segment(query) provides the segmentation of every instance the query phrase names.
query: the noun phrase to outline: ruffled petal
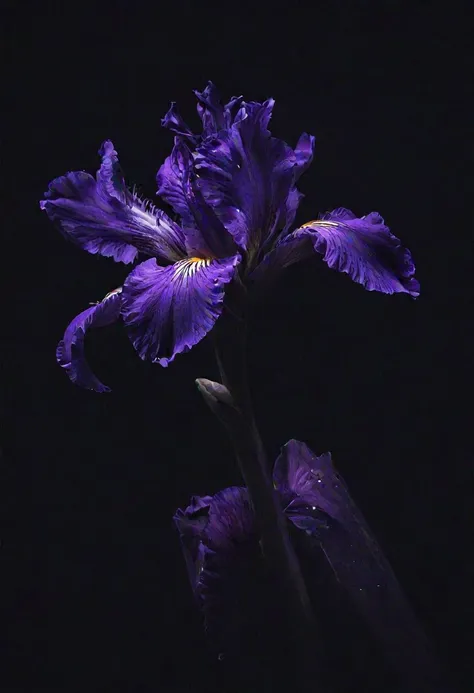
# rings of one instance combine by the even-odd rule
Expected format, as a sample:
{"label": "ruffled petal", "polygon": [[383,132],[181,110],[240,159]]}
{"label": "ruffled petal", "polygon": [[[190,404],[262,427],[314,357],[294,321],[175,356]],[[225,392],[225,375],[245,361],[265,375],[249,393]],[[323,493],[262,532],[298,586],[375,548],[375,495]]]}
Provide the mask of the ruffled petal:
{"label": "ruffled petal", "polygon": [[110,391],[110,388],[100,382],[92,372],[86,360],[84,350],[84,340],[86,332],[91,328],[107,326],[117,321],[120,316],[122,289],[120,288],[108,294],[100,303],[92,306],[75,317],[66,329],[63,339],[59,342],[56,353],[56,357],[59,364],[66,372],[72,382],[84,388],[96,391],[101,393]]}
{"label": "ruffled petal", "polygon": [[213,209],[240,248],[248,249],[253,256],[276,228],[283,228],[285,221],[286,202],[293,180],[296,157],[292,149],[282,141],[272,137],[267,128],[273,106],[273,99],[262,103],[244,103],[236,115],[234,124],[230,129],[222,131],[215,137],[207,139],[197,150],[195,155],[195,167],[199,177],[197,183],[206,201]]}
{"label": "ruffled petal", "polygon": [[147,359],[165,366],[178,354],[187,351],[200,341],[212,328],[222,310],[225,285],[232,280],[240,259],[239,255],[227,258],[211,260],[191,258],[167,267],[159,267],[154,259],[143,262],[132,271],[124,283],[122,313],[133,344],[142,359]]}
{"label": "ruffled petal", "polygon": [[225,257],[235,254],[237,250],[232,238],[212,209],[205,201],[201,192],[196,185],[191,152],[185,144],[177,139],[171,154],[165,161],[157,173],[158,195],[171,205],[174,211],[181,216],[181,221],[185,238],[186,254],[190,256]]}
{"label": "ruffled petal", "polygon": [[283,238],[265,258],[252,275],[252,280],[259,281],[285,267],[311,255],[312,249],[321,254],[329,267],[348,274],[352,280],[362,285],[369,291],[377,291],[388,294],[399,293],[407,293],[414,297],[418,296],[420,292],[419,282],[414,277],[415,269],[410,252],[402,246],[400,240],[391,233],[380,215],[374,212],[361,218],[356,218],[354,214],[348,210],[341,208],[326,214],[319,220],[310,222]]}
{"label": "ruffled petal", "polygon": [[181,229],[163,212],[154,208],[150,203],[141,200],[126,188],[116,152],[111,142],[107,140],[101,147],[102,164],[96,179],[84,172],[71,172],[52,181],[40,205],[58,226],[64,235],[82,248],[93,254],[99,254],[124,263],[132,263],[139,252],[173,262],[185,256],[184,236]]}

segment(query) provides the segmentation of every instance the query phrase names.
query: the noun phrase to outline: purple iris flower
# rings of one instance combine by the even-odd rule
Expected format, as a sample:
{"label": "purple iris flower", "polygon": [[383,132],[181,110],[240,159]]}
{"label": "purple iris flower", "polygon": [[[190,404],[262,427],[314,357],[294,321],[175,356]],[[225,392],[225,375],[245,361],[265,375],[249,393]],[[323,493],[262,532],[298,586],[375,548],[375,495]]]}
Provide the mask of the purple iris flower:
{"label": "purple iris flower", "polygon": [[[230,487],[212,496],[193,497],[189,506],[185,510],[178,509],[173,519],[180,534],[185,559],[192,588],[204,618],[206,627],[218,640],[225,636],[225,632],[235,627],[235,622],[248,614],[248,609],[244,615],[244,605],[248,597],[250,584],[262,576],[265,569],[257,528],[247,489],[243,487]],[[292,440],[285,445],[276,461],[273,473],[274,486],[279,496],[284,514],[293,525],[314,539],[319,539],[337,520],[337,506],[330,497],[326,497],[319,486],[330,456],[316,457],[305,444]]]}
{"label": "purple iris flower", "polygon": [[246,102],[239,96],[222,106],[214,86],[210,82],[203,92],[196,92],[203,133],[193,134],[173,105],[161,123],[176,133],[174,148],[157,173],[158,193],[181,219],[179,223],[127,188],[113,144],[106,140],[99,151],[103,161],[95,178],[84,172],[71,172],[52,181],[41,205],[65,236],[90,253],[103,255],[126,264],[145,257],[130,273],[112,302],[110,296],[79,316],[68,326],[57,358],[72,380],[87,388],[99,391],[109,390],[97,380],[85,363],[83,340],[86,329],[122,318],[139,357],[167,366],[178,354],[187,351],[207,335],[222,312],[226,287],[235,278],[251,286],[276,275],[279,270],[318,251],[330,267],[346,273],[367,289],[390,293],[404,292],[416,297],[420,293],[410,253],[389,230],[380,216],[374,212],[360,218],[342,207],[290,231],[302,196],[295,184],[312,161],[315,138],[303,133],[294,149],[272,135],[267,128],[275,101]]}

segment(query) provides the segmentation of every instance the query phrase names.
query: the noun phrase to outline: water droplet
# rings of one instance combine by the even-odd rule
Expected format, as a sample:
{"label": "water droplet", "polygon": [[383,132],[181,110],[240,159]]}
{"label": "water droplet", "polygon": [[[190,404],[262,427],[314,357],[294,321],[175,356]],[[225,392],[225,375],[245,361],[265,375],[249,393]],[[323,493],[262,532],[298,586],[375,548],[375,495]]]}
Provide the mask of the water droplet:
{"label": "water droplet", "polygon": [[224,653],[219,653],[218,656],[218,660],[221,661],[224,659]]}

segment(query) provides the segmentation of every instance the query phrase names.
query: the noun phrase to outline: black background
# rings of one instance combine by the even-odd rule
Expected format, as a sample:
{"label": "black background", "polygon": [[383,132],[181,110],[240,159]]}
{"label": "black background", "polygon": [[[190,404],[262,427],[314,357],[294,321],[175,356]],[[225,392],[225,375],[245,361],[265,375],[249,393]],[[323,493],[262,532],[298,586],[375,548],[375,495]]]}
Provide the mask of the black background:
{"label": "black background", "polygon": [[2,168],[4,281],[2,317],[3,420],[1,564],[5,644],[2,649],[2,691],[225,691],[222,664],[206,647],[171,517],[192,493],[208,494],[240,481],[229,443],[200,398],[193,379],[218,375],[207,340],[165,369],[139,361],[121,326],[89,334],[86,347],[94,370],[114,391],[102,396],[75,388],[55,362],[55,346],[72,317],[122,282],[128,268],[88,254],[65,242],[37,205],[51,179],[72,169],[97,170],[99,143],[111,137],[128,178],[153,200],[156,171],[170,150],[173,136],[159,125],[172,99],[188,122],[197,125],[193,92],[212,78],[225,98],[242,92],[248,100],[276,99],[271,131],[293,145],[304,129],[318,137],[315,162],[299,183],[305,196],[296,221],[303,222],[328,209],[344,205],[360,215],[376,209],[413,253],[422,290],[420,299],[369,293],[317,259],[289,268],[265,304],[253,310],[250,342],[250,370],[259,425],[270,457],[291,437],[305,441],[317,454],[329,450],[382,544],[417,611],[460,686],[470,687],[473,675],[468,643],[472,630],[472,467],[469,322],[472,213],[466,176],[472,156],[472,126],[467,105],[472,83],[468,3],[328,2],[286,5],[117,2],[110,5],[50,2],[3,5],[3,161]]}

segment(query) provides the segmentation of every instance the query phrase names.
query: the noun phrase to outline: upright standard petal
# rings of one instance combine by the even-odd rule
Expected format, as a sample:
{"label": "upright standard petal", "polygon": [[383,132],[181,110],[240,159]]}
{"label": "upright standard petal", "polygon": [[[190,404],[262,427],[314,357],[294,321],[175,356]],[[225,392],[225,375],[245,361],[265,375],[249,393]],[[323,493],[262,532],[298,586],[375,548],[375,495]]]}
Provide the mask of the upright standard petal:
{"label": "upright standard petal", "polygon": [[232,280],[240,260],[239,256],[220,259],[189,258],[167,267],[159,267],[154,259],[143,262],[132,271],[124,283],[122,313],[133,344],[142,359],[147,359],[165,366],[178,354],[187,351],[200,341],[212,328],[222,310],[225,285]]}
{"label": "upright standard petal", "polygon": [[213,210],[205,201],[201,192],[196,184],[192,154],[184,143],[177,139],[171,154],[160,168],[157,174],[157,181],[158,187],[157,194],[172,206],[174,211],[181,216],[187,256],[224,257],[236,254],[237,249],[235,243]]}
{"label": "upright standard petal", "polygon": [[262,104],[244,103],[239,111],[232,127],[207,140],[198,148],[195,155],[195,167],[199,177],[197,182],[207,203],[212,207],[237,244],[254,256],[260,247],[275,229],[283,227],[287,199],[293,180],[296,157],[292,149],[282,141],[272,137],[267,128],[273,106],[273,99]]}
{"label": "upright standard petal", "polygon": [[117,321],[120,317],[121,297],[122,288],[111,292],[99,303],[92,306],[78,315],[68,326],[63,337],[57,348],[56,355],[59,365],[64,368],[71,381],[84,388],[101,393],[110,391],[110,388],[100,382],[92,372],[86,360],[84,350],[84,340],[86,332],[91,328],[107,326]]}
{"label": "upright standard petal", "polygon": [[199,138],[192,132],[179,113],[175,102],[172,102],[168,111],[161,121],[162,126],[174,132],[178,135],[190,140],[192,143],[196,144]]}
{"label": "upright standard petal", "polygon": [[348,274],[356,282],[362,285],[369,291],[377,291],[388,294],[407,293],[414,297],[418,296],[420,292],[419,282],[414,277],[415,269],[410,252],[402,246],[400,240],[391,233],[378,213],[373,212],[361,218],[357,218],[351,211],[340,208],[324,215],[320,220],[309,222],[279,241],[275,247],[263,260],[252,275],[252,280],[259,281],[283,268],[311,255],[313,250],[321,254],[329,267]]}
{"label": "upright standard petal", "polygon": [[102,164],[96,179],[84,172],[71,172],[52,181],[40,205],[54,222],[58,223],[60,229],[65,236],[90,253],[111,257],[116,261],[132,263],[139,252],[149,255],[160,257],[172,262],[182,258],[185,254],[183,231],[167,215],[128,190],[124,182],[117,155],[110,141],[106,141],[101,148]]}
{"label": "upright standard petal", "polygon": [[225,127],[224,108],[221,103],[218,91],[213,83],[210,80],[205,88],[202,92],[195,90],[194,93],[198,100],[197,110],[203,125],[203,136],[204,138],[219,131]]}
{"label": "upright standard petal", "polygon": [[203,129],[201,135],[193,133],[177,110],[176,103],[172,102],[168,111],[161,121],[162,126],[169,129],[194,146],[207,137],[215,134],[221,129],[230,127],[233,123],[243,101],[243,96],[234,97],[226,104],[222,106],[218,92],[214,84],[209,81],[203,91],[194,90],[194,93],[198,99],[197,110],[202,122]]}

